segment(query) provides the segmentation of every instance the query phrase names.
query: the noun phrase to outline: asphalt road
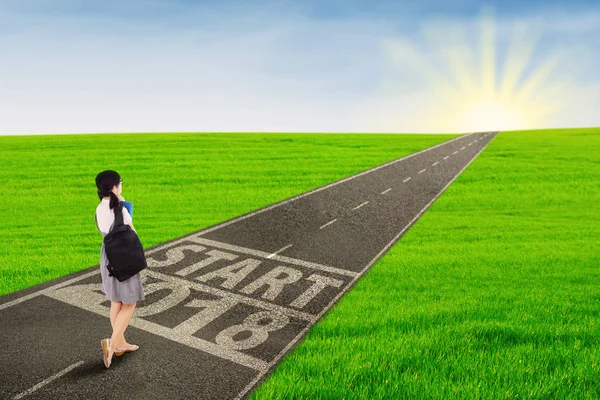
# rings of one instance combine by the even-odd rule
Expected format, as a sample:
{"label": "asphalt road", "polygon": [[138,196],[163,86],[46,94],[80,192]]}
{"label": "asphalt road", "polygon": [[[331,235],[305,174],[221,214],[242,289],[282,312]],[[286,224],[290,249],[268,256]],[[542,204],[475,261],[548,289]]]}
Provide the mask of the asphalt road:
{"label": "asphalt road", "polygon": [[99,289],[101,281],[99,265],[53,281],[0,297],[0,399],[231,399],[248,397],[304,335],[370,267],[387,252],[454,180],[484,149],[497,132],[468,134],[258,210],[146,250],[149,267],[141,273],[147,298],[138,304],[126,335],[128,342],[140,345],[139,351],[114,358],[108,370],[103,364],[100,340],[111,335],[109,315],[110,303]]}

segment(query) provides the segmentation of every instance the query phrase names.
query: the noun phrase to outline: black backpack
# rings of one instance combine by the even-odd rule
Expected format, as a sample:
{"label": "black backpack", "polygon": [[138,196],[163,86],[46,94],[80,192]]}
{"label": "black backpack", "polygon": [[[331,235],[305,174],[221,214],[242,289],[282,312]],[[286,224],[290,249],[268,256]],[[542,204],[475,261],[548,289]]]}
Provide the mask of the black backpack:
{"label": "black backpack", "polygon": [[122,210],[123,206],[119,203],[114,209],[115,219],[112,227],[107,235],[103,239],[106,253],[109,263],[107,267],[109,271],[109,276],[115,276],[119,282],[123,282],[147,267],[146,259],[142,245],[136,232],[132,230],[131,226],[124,224]]}

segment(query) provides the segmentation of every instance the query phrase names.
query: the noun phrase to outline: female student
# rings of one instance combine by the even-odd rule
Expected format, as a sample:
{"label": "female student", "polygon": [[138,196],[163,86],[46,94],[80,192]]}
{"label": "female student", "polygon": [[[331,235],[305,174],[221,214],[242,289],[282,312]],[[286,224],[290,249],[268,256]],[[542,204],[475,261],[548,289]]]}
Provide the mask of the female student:
{"label": "female student", "polygon": [[[114,276],[110,276],[107,268],[108,260],[105,250],[104,243],[102,243],[101,250],[100,264],[102,281],[102,286],[101,290],[111,302],[110,319],[113,331],[111,338],[101,340],[101,346],[103,350],[103,357],[106,368],[110,367],[113,353],[120,356],[126,352],[136,351],[140,346],[126,343],[124,332],[131,319],[137,302],[145,299],[139,272],[121,283]],[[118,173],[112,170],[106,170],[96,175],[96,185],[98,189],[98,195],[101,201],[96,210],[96,216],[97,227],[104,237],[110,230],[115,219],[114,207],[125,199],[121,196],[122,188],[122,181]],[[135,231],[132,222],[132,218],[124,206],[122,210],[124,224],[128,224]]]}

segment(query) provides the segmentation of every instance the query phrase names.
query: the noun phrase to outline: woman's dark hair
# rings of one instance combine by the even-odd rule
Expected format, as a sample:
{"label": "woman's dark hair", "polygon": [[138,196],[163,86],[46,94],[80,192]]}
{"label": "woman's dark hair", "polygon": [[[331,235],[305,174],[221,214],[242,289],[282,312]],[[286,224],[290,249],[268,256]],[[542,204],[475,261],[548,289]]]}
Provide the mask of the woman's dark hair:
{"label": "woman's dark hair", "polygon": [[98,195],[100,199],[110,195],[110,201],[109,206],[111,210],[119,203],[119,199],[112,191],[113,186],[118,186],[121,180],[120,175],[116,171],[110,170],[106,170],[101,172],[97,175],[95,180],[98,191]]}

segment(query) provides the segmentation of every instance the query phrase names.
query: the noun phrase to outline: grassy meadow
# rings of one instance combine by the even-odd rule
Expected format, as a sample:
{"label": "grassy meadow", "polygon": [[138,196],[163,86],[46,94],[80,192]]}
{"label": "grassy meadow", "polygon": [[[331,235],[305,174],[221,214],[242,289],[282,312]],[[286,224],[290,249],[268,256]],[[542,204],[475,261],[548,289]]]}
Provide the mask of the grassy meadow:
{"label": "grassy meadow", "polygon": [[[534,398],[600,398],[600,211],[600,129],[502,132],[382,259],[318,322],[250,398],[259,399]],[[96,229],[93,216],[98,201],[94,176],[103,169],[116,169],[123,177],[123,196],[134,203],[134,223],[145,249],[447,140],[456,135],[184,134],[137,134],[133,135],[72,135],[25,137],[0,137],[0,173],[6,189],[1,201],[4,217],[0,221],[4,239],[0,244],[0,295],[97,265],[102,236]]]}

